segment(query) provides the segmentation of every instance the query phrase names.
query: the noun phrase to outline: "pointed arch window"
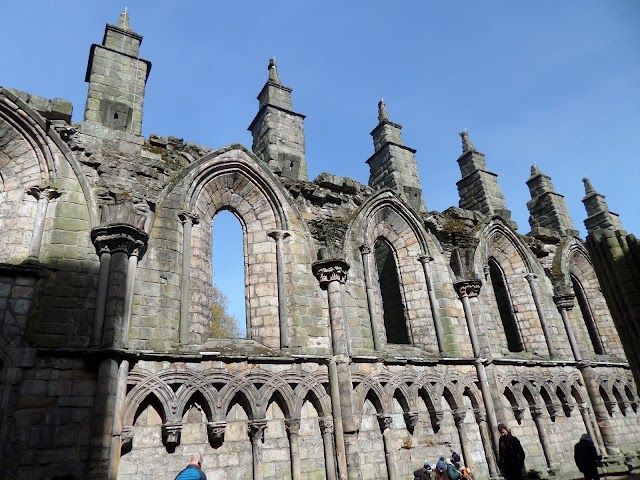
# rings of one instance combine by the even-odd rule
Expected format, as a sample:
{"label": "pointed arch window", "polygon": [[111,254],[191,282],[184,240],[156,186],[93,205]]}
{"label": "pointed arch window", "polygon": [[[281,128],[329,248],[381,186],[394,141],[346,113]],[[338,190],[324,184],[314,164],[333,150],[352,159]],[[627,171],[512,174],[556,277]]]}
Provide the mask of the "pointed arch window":
{"label": "pointed arch window", "polygon": [[574,275],[570,275],[571,281],[579,308],[586,326],[594,351],[597,355],[601,355],[605,353],[604,347],[601,340],[588,300],[585,290],[579,280]]}
{"label": "pointed arch window", "polygon": [[374,255],[376,267],[376,273],[380,293],[384,324],[386,330],[387,342],[397,344],[411,344],[410,340],[400,288],[398,272],[393,250],[388,242],[383,238],[379,238],[374,245]]}
{"label": "pointed arch window", "polygon": [[508,287],[504,273],[498,262],[492,257],[488,262],[490,276],[494,293],[496,298],[496,302],[507,340],[508,348],[510,352],[520,352],[524,350],[524,344],[518,326]]}

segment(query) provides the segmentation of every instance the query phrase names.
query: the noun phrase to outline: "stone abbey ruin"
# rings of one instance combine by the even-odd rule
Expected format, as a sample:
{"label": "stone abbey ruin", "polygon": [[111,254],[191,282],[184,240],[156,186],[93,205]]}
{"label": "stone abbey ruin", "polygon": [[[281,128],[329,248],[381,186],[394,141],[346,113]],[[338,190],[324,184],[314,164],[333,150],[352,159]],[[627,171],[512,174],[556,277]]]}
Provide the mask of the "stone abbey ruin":
{"label": "stone abbey ruin", "polygon": [[[589,433],[603,457],[602,472],[623,476],[640,466],[640,400],[638,396],[640,301],[640,247],[585,178],[586,242],[578,237],[562,196],[555,192],[550,178],[533,166],[528,180],[531,233],[517,234],[496,177],[465,131],[461,135],[459,205],[438,213],[425,208],[414,150],[402,143],[401,126],[391,121],[382,102],[373,136],[369,186],[327,173],[308,181],[303,122],[271,61],[256,116],[251,123],[252,149],[237,144],[215,149],[160,136],[141,137],[142,105],[151,63],[138,57],[142,37],[132,31],[126,13],[116,25],[107,25],[102,43],[91,46],[86,79],[89,87],[83,122],[72,123],[70,104],[0,87],[0,479],[173,479],[194,452],[201,452],[209,479],[330,480],[408,479],[423,462],[457,451],[479,479],[500,477],[496,460],[499,421],[508,424],[525,447],[528,474],[543,478],[580,478],[573,460],[573,446],[582,433]],[[247,337],[242,339],[212,338],[212,220],[223,209],[235,214],[243,230]]]}

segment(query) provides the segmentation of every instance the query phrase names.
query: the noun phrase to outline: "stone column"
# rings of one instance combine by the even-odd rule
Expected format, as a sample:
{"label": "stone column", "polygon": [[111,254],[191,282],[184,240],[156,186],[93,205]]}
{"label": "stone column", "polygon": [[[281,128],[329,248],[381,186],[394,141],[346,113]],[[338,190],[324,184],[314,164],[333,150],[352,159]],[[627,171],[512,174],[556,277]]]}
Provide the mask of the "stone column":
{"label": "stone column", "polygon": [[590,413],[591,410],[587,402],[583,402],[578,404],[578,408],[580,412],[581,416],[587,432],[594,442],[598,449],[601,453],[605,452],[604,445],[602,438],[598,429],[594,429]]}
{"label": "stone column", "polygon": [[319,425],[323,441],[326,476],[326,480],[337,480],[335,459],[334,456],[335,454],[333,440],[333,419],[330,417],[324,417],[319,419]]}
{"label": "stone column", "polygon": [[487,423],[487,417],[486,412],[478,410],[474,412],[477,424],[478,424],[482,443],[485,456],[487,460],[490,478],[496,478],[498,475],[498,470],[492,449],[491,436],[488,430]]}
{"label": "stone column", "polygon": [[248,424],[248,433],[252,444],[253,464],[253,480],[263,480],[262,455],[262,446],[264,435],[264,431],[267,427],[267,420],[263,418],[259,419],[250,420]]}
{"label": "stone column", "polygon": [[[338,454],[338,471],[340,479],[361,480],[359,452],[357,438],[357,426],[352,399],[352,384],[350,366],[350,359],[348,355],[348,344],[346,318],[343,299],[349,266],[344,260],[331,260],[315,262],[312,266],[313,273],[319,281],[321,288],[327,291],[333,352],[334,357],[329,365],[330,388],[332,389],[332,405],[337,399],[339,403],[339,411],[334,404],[334,416],[338,410],[341,415],[340,419],[334,418],[336,429],[336,447]],[[342,439],[338,432],[341,424],[343,435]],[[344,448],[345,458],[341,458],[342,448]],[[344,442],[341,446],[340,440]]]}
{"label": "stone column", "polygon": [[268,235],[276,241],[277,276],[279,325],[280,335],[280,348],[285,348],[290,346],[289,337],[289,330],[286,306],[287,301],[286,296],[285,267],[284,239],[290,236],[290,232],[279,230],[271,230]]}
{"label": "stone column", "polygon": [[452,412],[455,424],[457,429],[461,447],[461,451],[464,465],[470,468],[473,466],[471,455],[469,448],[467,437],[466,427],[464,421],[467,412],[462,408],[458,408]]}
{"label": "stone column", "polygon": [[604,446],[608,455],[618,455],[620,451],[615,440],[614,432],[609,421],[609,415],[603,400],[600,395],[598,382],[593,368],[589,362],[581,361],[578,365],[578,369],[580,370],[596,420]]}
{"label": "stone column", "polygon": [[125,408],[125,404],[127,385],[127,379],[129,371],[129,360],[122,360],[118,368],[116,392],[114,403],[114,412],[112,421],[111,436],[111,440],[109,453],[108,480],[116,480],[121,454],[123,426],[123,420]]}
{"label": "stone column", "polygon": [[549,473],[553,475],[553,462],[551,456],[551,450],[548,439],[545,427],[542,421],[543,407],[535,405],[531,405],[530,408],[531,414],[537,429],[538,435],[540,439],[543,452],[547,465]]}
{"label": "stone column", "polygon": [[190,301],[190,274],[191,252],[192,226],[199,223],[199,219],[198,215],[191,212],[183,211],[177,214],[183,226],[182,272],[181,285],[179,340],[180,343],[188,343],[189,339],[190,309],[189,311]]}
{"label": "stone column", "polygon": [[361,254],[364,272],[364,276],[366,289],[367,302],[374,346],[375,350],[381,350],[381,342],[379,328],[379,323],[376,318],[375,311],[374,291],[371,276],[369,260],[369,256],[371,253],[371,248],[367,245],[363,245],[359,248]]}
{"label": "stone column", "polygon": [[49,201],[59,197],[61,195],[61,191],[54,187],[50,186],[43,187],[32,187],[26,190],[27,193],[37,199],[37,208],[29,256],[31,258],[39,258],[47,210]]}
{"label": "stone column", "polygon": [[[92,240],[97,252],[105,254],[107,250],[110,254],[110,261],[101,262],[101,267],[109,267],[109,274],[100,273],[100,277],[108,277],[108,285],[106,293],[105,308],[102,337],[102,347],[127,348],[136,267],[138,260],[143,254],[146,248],[148,237],[146,233],[132,226],[123,224],[115,224],[94,228],[91,233]],[[99,295],[104,296],[104,290],[98,290]],[[100,289],[104,289],[104,285],[99,285]]]}
{"label": "stone column", "polygon": [[552,335],[549,326],[545,317],[543,308],[539,298],[539,296],[535,280],[538,277],[532,273],[527,273],[525,277],[529,284],[539,318],[543,331],[549,354],[552,358],[557,354],[552,340]]}
{"label": "stone column", "polygon": [[582,359],[578,344],[576,340],[574,332],[569,319],[568,312],[573,309],[575,302],[575,295],[557,295],[553,297],[553,299],[561,315],[565,329],[566,330],[570,345],[573,355],[576,361],[581,361]]}
{"label": "stone column", "polygon": [[[476,298],[481,290],[482,283],[479,279],[470,279],[468,280],[462,280],[454,283],[454,287],[462,303],[474,356],[476,359],[475,363],[479,384],[483,399],[483,401],[489,420],[494,456],[499,450],[499,435],[496,429],[498,424],[495,412],[494,401],[491,386],[487,377],[484,360],[480,358],[480,348],[477,336],[473,314],[470,303],[470,298]],[[496,398],[499,398],[499,392],[496,392]]]}
{"label": "stone column", "polygon": [[299,442],[300,418],[293,418],[291,419],[285,419],[285,426],[289,438],[290,448],[290,456],[292,480],[300,480],[301,476],[301,465],[299,447]]}
{"label": "stone column", "polygon": [[106,303],[108,289],[111,259],[111,254],[108,248],[101,244],[97,252],[100,260],[99,274],[97,287],[95,307],[93,321],[92,342],[92,346],[99,347],[102,345],[102,340]]}
{"label": "stone column", "polygon": [[438,307],[429,267],[429,262],[434,261],[433,257],[426,255],[422,255],[417,258],[423,266],[423,271],[425,276],[430,305],[436,336],[438,347],[440,353],[444,352],[444,341]]}
{"label": "stone column", "polygon": [[390,428],[392,423],[392,419],[391,415],[385,414],[378,414],[378,420],[382,435],[385,455],[385,459],[387,470],[387,476],[388,480],[396,480],[395,461],[393,453],[393,449],[390,436],[391,432]]}

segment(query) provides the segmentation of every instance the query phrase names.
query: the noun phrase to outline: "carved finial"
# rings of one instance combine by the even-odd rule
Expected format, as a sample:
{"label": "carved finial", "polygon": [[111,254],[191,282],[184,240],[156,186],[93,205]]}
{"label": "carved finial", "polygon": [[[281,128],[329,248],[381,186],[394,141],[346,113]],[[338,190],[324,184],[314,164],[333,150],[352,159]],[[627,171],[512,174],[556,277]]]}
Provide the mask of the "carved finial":
{"label": "carved finial", "polygon": [[541,173],[536,164],[533,164],[531,167],[531,175],[532,177],[538,175],[542,174]]}
{"label": "carved finial", "polygon": [[378,118],[379,122],[388,121],[389,121],[389,118],[386,110],[386,106],[383,98],[378,103]]}
{"label": "carved finial", "polygon": [[131,31],[131,29],[129,17],[127,7],[125,7],[125,10],[120,15],[118,23],[118,27],[126,31]]}
{"label": "carved finial", "polygon": [[594,188],[589,179],[585,177],[582,180],[584,184],[585,190],[586,195],[597,193]]}
{"label": "carved finial", "polygon": [[277,84],[280,84],[279,76],[278,75],[276,61],[275,57],[274,57],[270,59],[269,58],[269,63],[268,68],[269,72],[269,76],[268,80]]}
{"label": "carved finial", "polygon": [[475,148],[473,144],[469,138],[467,130],[466,129],[458,134],[462,137],[462,145],[463,153],[465,153],[469,151],[475,151]]}

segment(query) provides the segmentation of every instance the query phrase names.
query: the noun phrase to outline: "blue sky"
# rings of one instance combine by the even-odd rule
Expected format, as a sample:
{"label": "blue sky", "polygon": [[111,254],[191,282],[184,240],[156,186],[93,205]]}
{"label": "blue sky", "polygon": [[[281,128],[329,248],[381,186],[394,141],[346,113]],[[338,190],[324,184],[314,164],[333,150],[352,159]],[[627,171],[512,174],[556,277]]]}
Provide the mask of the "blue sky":
{"label": "blue sky", "polygon": [[526,182],[533,162],[552,179],[557,192],[564,195],[575,224],[584,238],[583,177],[587,175],[629,232],[640,234],[637,187],[640,183],[638,152],[640,121],[640,4],[637,0],[595,1],[588,0],[517,2],[495,1],[277,1],[214,2],[210,1],[112,0],[26,0],[3,3],[0,36],[3,48],[0,84],[51,98],[60,97],[73,101],[75,122],[82,119],[87,89],[84,79],[90,44],[101,42],[105,23],[116,23],[121,10],[128,6],[133,30],[144,36],[140,56],[153,62],[146,93],[143,134],[173,135],[214,148],[237,142],[252,146],[247,128],[257,111],[256,96],[266,80],[268,58],[276,55],[281,82],[293,89],[294,110],[304,113],[309,179],[324,171],[368,182],[367,158],[374,152],[370,132],[377,123],[377,101],[384,97],[391,120],[403,125],[404,144],[416,149],[426,207],[439,211],[458,204],[456,182],[461,178],[456,160],[461,152],[458,132],[466,128],[477,149],[485,153],[489,170],[495,172],[521,234],[529,232]]}

